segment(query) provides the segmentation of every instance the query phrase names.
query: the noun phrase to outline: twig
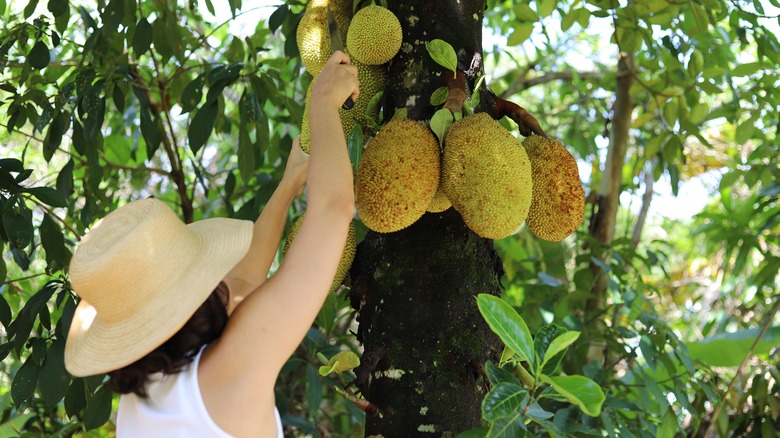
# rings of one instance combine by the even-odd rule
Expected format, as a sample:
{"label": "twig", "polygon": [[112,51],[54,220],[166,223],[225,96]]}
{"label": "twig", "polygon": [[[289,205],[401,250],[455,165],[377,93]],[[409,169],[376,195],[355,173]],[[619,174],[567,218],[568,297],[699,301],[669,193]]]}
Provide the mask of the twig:
{"label": "twig", "polygon": [[443,106],[453,112],[457,112],[461,110],[466,99],[466,92],[465,73],[459,70],[457,75],[452,72],[453,71],[446,70],[444,74],[448,90],[448,96]]}
{"label": "twig", "polygon": [[778,299],[766,319],[761,331],[757,337],[738,368],[734,376],[731,380],[723,396],[724,400],[721,401],[713,412],[710,423],[704,435],[705,437],[710,435],[714,426],[715,425],[724,405],[725,398],[730,393],[739,377],[744,369],[760,341],[765,334],[774,319],[775,316],[780,308],[780,299]]}
{"label": "twig", "polygon": [[9,285],[19,282],[35,278],[46,275],[45,273],[39,273],[37,274],[33,274],[26,277],[16,278],[18,279],[13,279],[5,281],[2,283],[0,283],[0,286]]}
{"label": "twig", "polygon": [[520,134],[527,137],[533,133],[547,138],[547,136],[537,120],[526,110],[522,107],[514,103],[496,96],[491,90],[488,90],[489,101],[487,106],[488,112],[494,119],[500,119],[505,115],[517,123]]}
{"label": "twig", "polygon": [[53,217],[59,222],[79,240],[81,240],[81,234],[77,231],[69,224],[62,218],[55,214],[51,208],[47,205],[42,202],[31,196],[29,198],[33,203],[37,205],[41,208],[47,213]]}

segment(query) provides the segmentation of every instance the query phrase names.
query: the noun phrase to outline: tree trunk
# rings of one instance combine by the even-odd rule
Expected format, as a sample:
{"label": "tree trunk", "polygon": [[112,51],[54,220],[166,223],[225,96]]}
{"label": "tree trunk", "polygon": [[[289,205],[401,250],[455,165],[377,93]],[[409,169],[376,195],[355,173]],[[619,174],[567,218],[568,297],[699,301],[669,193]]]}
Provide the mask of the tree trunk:
{"label": "tree trunk", "polygon": [[[622,52],[618,64],[616,92],[611,123],[610,139],[607,158],[603,174],[602,185],[598,198],[597,213],[591,218],[590,233],[596,243],[593,249],[594,256],[609,265],[610,252],[609,248],[614,237],[620,195],[622,191],[622,175],[628,143],[634,103],[629,91],[633,83],[634,54]],[[607,273],[597,264],[591,263],[590,268],[595,280],[591,290],[592,298],[586,302],[586,319],[594,322],[588,327],[583,327],[587,332],[585,338],[591,342],[586,360],[607,360],[603,352],[605,345],[601,340],[604,334],[603,318],[599,316],[606,308],[606,292],[608,284]]]}
{"label": "tree trunk", "polygon": [[[356,370],[356,384],[365,398],[379,409],[377,413],[367,415],[365,436],[402,437],[427,436],[453,436],[462,431],[481,426],[481,401],[489,387],[482,367],[487,360],[497,360],[501,350],[500,341],[489,329],[477,309],[475,295],[479,293],[499,294],[502,265],[491,240],[481,238],[466,227],[458,213],[451,208],[443,213],[425,215],[413,225],[396,233],[383,234],[370,232],[360,245],[351,272],[351,298],[353,307],[358,310],[358,340],[364,344],[362,363]],[[390,1],[390,9],[398,16],[404,30],[404,44],[390,67],[384,106],[388,115],[395,109],[406,108],[410,119],[429,120],[435,109],[430,104],[430,94],[445,83],[441,67],[434,63],[424,45],[435,37],[449,42],[458,54],[460,70],[467,71],[467,83],[472,86],[481,70],[481,26],[485,0]]]}

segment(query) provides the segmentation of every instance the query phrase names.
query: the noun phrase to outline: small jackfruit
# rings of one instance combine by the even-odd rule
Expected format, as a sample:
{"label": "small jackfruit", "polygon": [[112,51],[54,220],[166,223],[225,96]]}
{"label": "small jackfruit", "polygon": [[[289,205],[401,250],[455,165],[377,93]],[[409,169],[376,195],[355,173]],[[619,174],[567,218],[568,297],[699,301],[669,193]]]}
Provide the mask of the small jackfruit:
{"label": "small jackfruit", "polygon": [[539,238],[550,241],[560,241],[576,230],[582,222],[584,215],[584,193],[579,176],[576,160],[560,142],[537,135],[532,135],[524,140],[523,144],[530,160],[533,183],[532,198],[526,223],[531,231]]}
{"label": "small jackfruit", "polygon": [[[357,244],[356,231],[354,223],[350,221],[348,234],[339,264],[333,281],[331,287],[331,292],[337,290],[342,283],[350,269],[355,257]],[[283,254],[286,254],[290,246],[301,227],[305,214],[297,218],[293,223],[289,231],[283,250]]]}
{"label": "small jackfruit", "polygon": [[452,204],[443,192],[440,186],[428,207],[426,211],[433,213],[437,213],[445,211],[450,208]]}
{"label": "small jackfruit", "polygon": [[359,165],[355,185],[355,201],[358,213],[367,227],[375,231],[385,233],[397,231],[410,225],[423,215],[436,193],[440,175],[440,151],[438,142],[431,131],[425,126],[413,120],[407,119],[395,119],[386,124],[368,144]]}
{"label": "small jackfruit", "polygon": [[307,89],[305,100],[305,104],[302,123],[300,136],[299,139],[300,145],[302,150],[308,154],[311,149],[311,135],[309,121],[309,110],[314,80],[309,85]]}
{"label": "small jackfruit", "polygon": [[347,0],[312,0],[308,4],[298,26],[296,33],[298,47],[302,62],[305,68],[314,76],[318,75],[320,71],[332,54],[328,29],[327,14],[329,4],[337,23],[343,41],[345,40],[350,23],[352,2]]}
{"label": "small jackfruit", "polygon": [[361,9],[353,16],[347,35],[346,45],[349,52],[359,61],[365,64],[376,65],[387,63],[396,55],[401,46],[403,37],[401,25],[397,17],[389,10],[377,5],[371,5]]}
{"label": "small jackfruit", "polygon": [[482,237],[493,239],[500,239],[510,235],[522,224],[528,214],[532,195],[532,182],[530,162],[524,148],[515,137],[486,113],[480,113],[460,119],[451,126],[445,138],[442,162],[442,189],[469,228]]}

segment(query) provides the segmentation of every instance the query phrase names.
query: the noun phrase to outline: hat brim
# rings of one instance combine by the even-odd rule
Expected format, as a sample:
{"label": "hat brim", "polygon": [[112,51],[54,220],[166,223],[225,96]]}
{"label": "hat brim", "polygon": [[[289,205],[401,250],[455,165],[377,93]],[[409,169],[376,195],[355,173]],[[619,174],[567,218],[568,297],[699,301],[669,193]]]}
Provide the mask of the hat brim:
{"label": "hat brim", "polygon": [[[86,376],[99,374],[118,369],[133,363],[152,351],[176,333],[205,301],[224,277],[246,254],[252,239],[253,225],[250,221],[220,218],[212,218],[186,225],[197,236],[200,249],[185,272],[176,273],[178,280],[170,282],[171,286],[161,290],[130,317],[117,321],[103,321],[92,305],[82,299],[74,313],[65,348],[65,367],[73,376]],[[125,293],[132,293],[132,285],[128,285]]]}

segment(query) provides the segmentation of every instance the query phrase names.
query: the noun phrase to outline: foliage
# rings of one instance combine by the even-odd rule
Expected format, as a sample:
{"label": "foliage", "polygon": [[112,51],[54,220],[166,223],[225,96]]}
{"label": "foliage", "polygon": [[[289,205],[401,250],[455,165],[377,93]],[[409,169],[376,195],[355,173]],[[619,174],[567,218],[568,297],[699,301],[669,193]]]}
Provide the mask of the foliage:
{"label": "foliage", "polygon": [[[559,434],[626,436],[697,435],[712,427],[722,435],[759,435],[780,427],[780,394],[776,308],[780,259],[780,153],[777,112],[780,107],[780,45],[777,39],[778,0],[623,1],[609,0],[489,0],[486,12],[485,79],[481,83],[505,99],[524,102],[551,135],[561,140],[579,158],[586,188],[597,197],[602,182],[614,96],[617,52],[635,54],[631,140],[621,179],[625,202],[607,261],[594,257],[600,249],[585,225],[562,245],[540,241],[525,230],[495,243],[505,268],[503,299],[520,313],[516,319],[499,304],[504,319],[524,322],[503,341],[512,346],[503,363],[485,365],[494,386],[486,400],[485,420]],[[64,338],[76,302],[65,269],[77,240],[105,214],[130,200],[153,195],[173,205],[187,220],[218,216],[254,219],[280,180],[283,164],[302,117],[304,95],[311,78],[301,73],[294,32],[303,8],[298,0],[280,4],[243,39],[228,27],[259,9],[230,0],[227,20],[217,21],[213,1],[173,3],[112,0],[84,6],[62,0],[21,4],[0,0],[0,120],[3,155],[0,159],[0,352],[4,387],[0,392],[0,435],[72,435],[107,436],[113,431],[107,415],[113,402],[100,376],[72,379],[61,366]],[[361,434],[364,413],[335,390],[353,377],[348,369],[333,378],[320,375],[318,353],[329,360],[342,350],[360,354],[349,331],[354,319],[342,294],[330,296],[310,333],[280,374],[277,399],[285,423],[301,434],[353,436]],[[680,195],[693,184],[711,180],[710,202],[692,217],[657,219],[640,228],[642,239],[633,239],[640,196],[650,180]],[[608,305],[595,315],[582,312],[594,281],[592,264],[608,275]],[[579,375],[597,384],[606,396],[599,409],[571,398]],[[354,132],[349,141],[355,164],[361,153],[362,133]],[[452,114],[444,111],[438,130],[442,135]],[[548,358],[551,344],[570,344]],[[440,104],[446,100],[446,90],[429,98]],[[596,321],[607,324],[604,332],[593,332]]]}
{"label": "foliage", "polygon": [[[493,331],[499,336],[506,346],[501,361],[503,366],[508,364],[514,373],[488,362],[485,367],[492,389],[484,398],[482,406],[482,418],[490,424],[486,437],[509,437],[538,436],[541,428],[554,436],[572,436],[586,431],[580,426],[571,428],[568,424],[549,421],[560,407],[561,402],[567,402],[577,406],[585,415],[597,417],[600,413],[605,396],[599,385],[589,378],[579,375],[559,376],[562,360],[568,347],[574,343],[581,333],[553,324],[541,326],[533,338],[525,322],[509,304],[499,298],[481,293],[476,299],[481,313]],[[529,426],[532,422],[536,429]]]}

